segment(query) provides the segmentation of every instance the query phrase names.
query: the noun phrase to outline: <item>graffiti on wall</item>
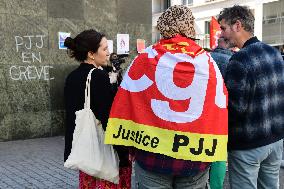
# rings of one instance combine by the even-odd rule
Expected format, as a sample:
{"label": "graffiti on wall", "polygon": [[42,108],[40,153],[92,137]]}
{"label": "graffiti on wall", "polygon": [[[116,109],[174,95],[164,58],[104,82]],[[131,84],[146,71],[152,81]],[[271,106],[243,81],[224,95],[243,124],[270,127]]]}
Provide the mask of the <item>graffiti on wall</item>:
{"label": "graffiti on wall", "polygon": [[46,37],[45,35],[26,35],[24,36],[15,36],[14,38],[15,42],[16,52],[20,55],[22,62],[25,65],[15,65],[11,66],[9,71],[10,77],[13,80],[53,80],[54,78],[55,77],[50,77],[49,73],[52,68],[53,70],[53,66],[47,65],[33,65],[37,63],[42,63],[42,55],[40,50],[42,49],[44,45],[44,41]]}
{"label": "graffiti on wall", "polygon": [[15,65],[10,67],[10,76],[12,80],[41,80],[39,79],[46,80],[52,80],[55,78],[51,77],[50,78],[49,70],[53,68],[53,66],[46,65],[44,66],[35,66],[31,65],[25,66],[17,66]]}

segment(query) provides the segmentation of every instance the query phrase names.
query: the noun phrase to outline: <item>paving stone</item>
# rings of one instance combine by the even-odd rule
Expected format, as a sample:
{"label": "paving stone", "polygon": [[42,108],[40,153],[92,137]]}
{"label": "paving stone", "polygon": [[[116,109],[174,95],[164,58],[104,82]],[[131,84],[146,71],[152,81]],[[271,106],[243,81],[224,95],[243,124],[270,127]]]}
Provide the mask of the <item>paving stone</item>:
{"label": "paving stone", "polygon": [[[78,189],[78,171],[71,170],[63,167],[63,161],[64,141],[62,136],[58,137],[44,138],[18,141],[0,142],[0,189]],[[284,189],[284,169],[281,167],[280,174],[280,188]],[[224,189],[229,189],[228,176],[226,176],[224,187]],[[137,189],[134,186],[133,189]]]}
{"label": "paving stone", "polygon": [[69,189],[78,188],[78,172],[64,168],[63,165],[63,161],[64,141],[62,136],[60,137],[44,138],[18,141],[0,142],[0,149],[1,153],[0,160],[0,189],[65,189],[63,188]]}

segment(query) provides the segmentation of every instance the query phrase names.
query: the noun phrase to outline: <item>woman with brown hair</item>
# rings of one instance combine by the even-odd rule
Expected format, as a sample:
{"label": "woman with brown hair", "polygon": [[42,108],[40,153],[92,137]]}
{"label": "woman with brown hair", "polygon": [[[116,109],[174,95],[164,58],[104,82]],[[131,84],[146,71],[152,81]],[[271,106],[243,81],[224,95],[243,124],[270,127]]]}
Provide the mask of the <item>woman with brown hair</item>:
{"label": "woman with brown hair", "polygon": [[[96,117],[102,124],[103,129],[105,130],[110,110],[116,91],[110,82],[109,76],[102,66],[106,65],[109,58],[109,53],[107,43],[107,39],[104,34],[102,34],[94,30],[86,30],[77,35],[74,39],[70,37],[66,38],[64,45],[68,48],[70,57],[80,62],[80,66],[70,73],[66,79],[65,83],[64,94],[65,98],[66,120],[65,143],[64,161],[66,161],[71,151],[72,145],[73,135],[75,127],[75,112],[84,108],[84,99],[87,76],[91,69],[96,68],[92,73],[90,87],[91,85],[90,98],[91,108]],[[128,159],[128,151],[125,147],[116,146],[115,149],[117,152],[120,160],[119,164],[120,168],[120,175],[119,184],[114,184],[110,182],[93,177],[81,171],[79,177],[80,182],[79,187],[80,189],[111,188],[126,189],[130,188],[131,168],[131,164]]]}

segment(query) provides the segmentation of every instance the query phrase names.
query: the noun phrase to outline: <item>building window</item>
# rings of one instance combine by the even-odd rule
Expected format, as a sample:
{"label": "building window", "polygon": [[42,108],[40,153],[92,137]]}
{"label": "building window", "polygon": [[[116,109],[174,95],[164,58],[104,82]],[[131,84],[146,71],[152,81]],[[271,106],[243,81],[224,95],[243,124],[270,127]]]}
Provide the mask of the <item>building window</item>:
{"label": "building window", "polygon": [[163,12],[164,11],[169,7],[170,7],[170,0],[156,0],[152,2],[152,11],[154,14]]}
{"label": "building window", "polygon": [[166,9],[170,7],[170,0],[160,0],[160,12],[164,12]]}
{"label": "building window", "polygon": [[184,0],[182,1],[183,5],[192,5],[193,4],[193,0]]}
{"label": "building window", "polygon": [[279,0],[281,1],[277,1],[263,4],[263,16],[262,35],[262,39],[264,42],[273,46],[280,46],[284,45],[284,10],[284,0]]}
{"label": "building window", "polygon": [[163,10],[161,12],[165,11],[166,9],[170,7],[170,0],[162,0],[162,2]]}
{"label": "building window", "polygon": [[205,28],[204,32],[205,30],[205,34],[209,34],[210,32],[210,21],[205,21]]}

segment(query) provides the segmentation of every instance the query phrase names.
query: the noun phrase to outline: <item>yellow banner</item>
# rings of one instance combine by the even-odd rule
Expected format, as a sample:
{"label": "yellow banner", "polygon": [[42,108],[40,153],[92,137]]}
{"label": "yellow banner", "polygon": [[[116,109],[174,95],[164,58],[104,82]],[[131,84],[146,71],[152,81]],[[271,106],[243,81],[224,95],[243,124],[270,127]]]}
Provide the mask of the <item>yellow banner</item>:
{"label": "yellow banner", "polygon": [[132,121],[114,118],[110,118],[108,121],[108,126],[105,135],[105,144],[112,144],[128,146],[133,146],[139,149],[147,151],[156,153],[158,152],[177,159],[182,159],[186,160],[207,162],[222,161],[227,161],[227,142],[228,138],[227,135],[223,135],[201,134],[184,132],[164,129],[145,125],[136,123]]}

